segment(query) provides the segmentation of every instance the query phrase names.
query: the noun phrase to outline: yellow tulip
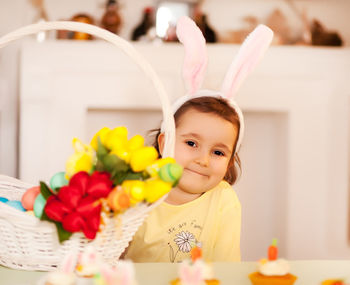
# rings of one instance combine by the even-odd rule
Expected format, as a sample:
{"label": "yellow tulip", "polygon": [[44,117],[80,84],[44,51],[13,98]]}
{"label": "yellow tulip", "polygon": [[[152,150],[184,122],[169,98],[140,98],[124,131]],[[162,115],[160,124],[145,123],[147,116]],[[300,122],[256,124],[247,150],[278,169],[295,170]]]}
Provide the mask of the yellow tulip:
{"label": "yellow tulip", "polygon": [[66,163],[66,178],[68,179],[76,173],[80,171],[84,171],[88,172],[92,169],[93,165],[95,162],[95,153],[91,146],[83,144],[79,139],[75,138],[73,140],[73,147],[75,151],[73,155],[69,157]]}
{"label": "yellow tulip", "polygon": [[140,135],[135,135],[129,140],[127,146],[129,151],[134,151],[144,146],[144,138]]}
{"label": "yellow tulip", "polygon": [[157,159],[158,155],[158,153],[154,147],[142,147],[132,152],[130,160],[130,165],[133,171],[138,172],[145,170],[147,166],[151,164]]}
{"label": "yellow tulip", "polygon": [[105,145],[108,149],[113,150],[117,150],[120,148],[125,148],[127,145],[127,137],[128,133],[127,128],[122,126],[123,127],[117,127],[110,131],[106,136],[105,141]]}
{"label": "yellow tulip", "polygon": [[121,184],[122,188],[125,192],[129,194],[131,204],[134,205],[144,200],[145,196],[145,182],[140,180],[126,180]]}
{"label": "yellow tulip", "polygon": [[147,202],[152,203],[159,199],[170,191],[172,187],[171,183],[165,182],[159,179],[150,179],[145,181],[145,199]]}
{"label": "yellow tulip", "polygon": [[100,140],[103,145],[105,144],[105,140],[106,136],[110,131],[110,128],[106,127],[104,127],[98,131],[93,137],[90,143],[91,146],[97,151],[98,146],[98,142],[97,138],[100,137]]}
{"label": "yellow tulip", "polygon": [[120,149],[113,150],[109,153],[117,155],[118,157],[128,163],[129,163],[131,154],[130,153],[126,148],[118,148]]}

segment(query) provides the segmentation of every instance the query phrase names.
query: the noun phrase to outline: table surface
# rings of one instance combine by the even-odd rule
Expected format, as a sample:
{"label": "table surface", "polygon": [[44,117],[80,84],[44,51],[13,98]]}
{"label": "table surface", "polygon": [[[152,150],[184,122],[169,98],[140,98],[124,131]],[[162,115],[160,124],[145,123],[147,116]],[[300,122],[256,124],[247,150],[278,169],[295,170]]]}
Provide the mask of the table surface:
{"label": "table surface", "polygon": [[[310,260],[306,261],[290,261],[291,269],[291,273],[299,277],[294,285],[320,285],[322,280],[341,278],[346,280],[350,285],[350,260]],[[136,277],[139,285],[164,285],[169,284],[169,281],[177,277],[177,272],[178,264],[162,263],[135,263]],[[256,262],[238,262],[236,263],[213,263],[215,277],[220,280],[222,285],[231,285],[235,284],[244,285],[251,285],[248,276],[251,272],[256,271]],[[0,266],[0,285],[36,285],[40,279],[47,273],[45,272],[23,271],[10,269]]]}

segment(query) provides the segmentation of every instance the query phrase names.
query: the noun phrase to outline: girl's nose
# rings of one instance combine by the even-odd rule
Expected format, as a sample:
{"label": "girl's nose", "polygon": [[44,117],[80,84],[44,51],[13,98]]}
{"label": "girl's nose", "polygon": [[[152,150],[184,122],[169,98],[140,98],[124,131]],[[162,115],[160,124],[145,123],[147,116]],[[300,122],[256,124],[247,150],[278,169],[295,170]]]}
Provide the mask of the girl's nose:
{"label": "girl's nose", "polygon": [[199,153],[197,159],[196,157],[196,162],[202,166],[206,166],[205,167],[209,165],[209,153],[205,151],[203,151]]}

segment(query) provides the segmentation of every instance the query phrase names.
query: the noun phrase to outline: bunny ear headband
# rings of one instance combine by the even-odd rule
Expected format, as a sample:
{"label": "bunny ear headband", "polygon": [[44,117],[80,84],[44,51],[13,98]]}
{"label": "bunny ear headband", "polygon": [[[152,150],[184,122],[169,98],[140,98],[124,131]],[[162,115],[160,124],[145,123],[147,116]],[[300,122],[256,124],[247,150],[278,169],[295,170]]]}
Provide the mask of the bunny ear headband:
{"label": "bunny ear headband", "polygon": [[187,95],[180,97],[172,106],[173,114],[186,102],[194,98],[203,97],[207,96],[226,99],[229,104],[238,115],[240,123],[240,128],[236,148],[234,151],[238,150],[242,140],[244,131],[244,122],[242,112],[234,100],[234,96],[247,75],[253,70],[271,43],[273,36],[273,31],[265,25],[259,25],[246,39],[242,45],[236,57],[231,64],[226,74],[220,91],[204,90],[199,90],[202,84],[207,65],[207,58],[206,43],[202,33],[193,21],[185,16],[179,19],[176,32],[179,40],[185,47],[185,53],[183,69],[183,77],[186,85]]}

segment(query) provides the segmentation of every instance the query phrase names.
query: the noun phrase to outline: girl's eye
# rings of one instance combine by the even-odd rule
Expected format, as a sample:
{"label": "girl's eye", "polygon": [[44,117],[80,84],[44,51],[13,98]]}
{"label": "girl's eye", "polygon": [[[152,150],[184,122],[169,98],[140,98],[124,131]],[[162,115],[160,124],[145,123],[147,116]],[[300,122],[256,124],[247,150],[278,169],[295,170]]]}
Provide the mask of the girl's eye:
{"label": "girl's eye", "polygon": [[196,145],[196,143],[192,141],[186,141],[186,144],[192,147],[195,147]]}
{"label": "girl's eye", "polygon": [[218,156],[225,156],[225,154],[221,151],[217,150],[213,152],[215,153],[214,154]]}

